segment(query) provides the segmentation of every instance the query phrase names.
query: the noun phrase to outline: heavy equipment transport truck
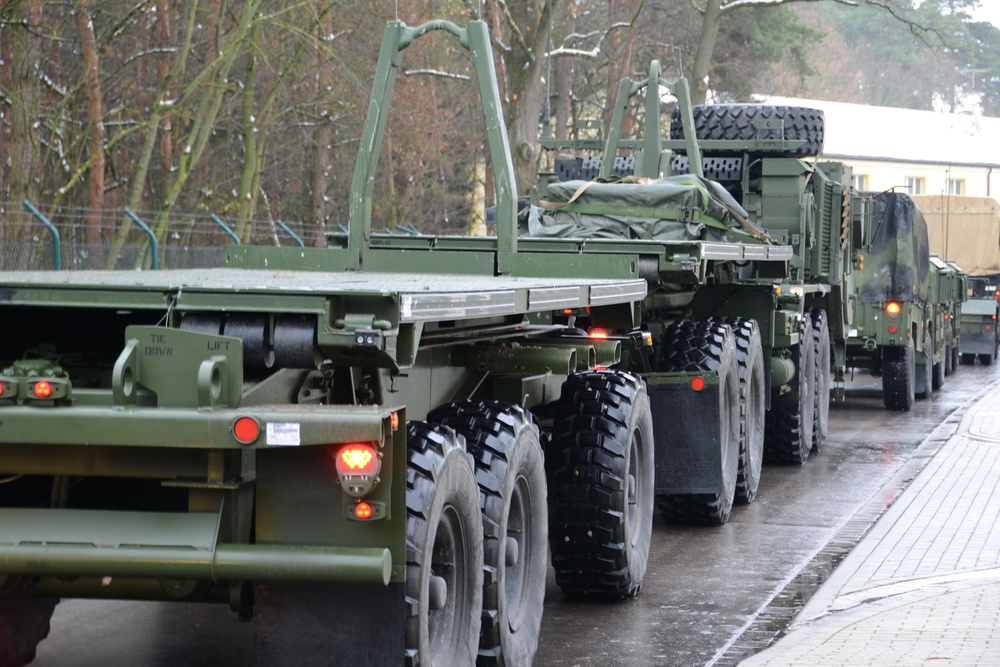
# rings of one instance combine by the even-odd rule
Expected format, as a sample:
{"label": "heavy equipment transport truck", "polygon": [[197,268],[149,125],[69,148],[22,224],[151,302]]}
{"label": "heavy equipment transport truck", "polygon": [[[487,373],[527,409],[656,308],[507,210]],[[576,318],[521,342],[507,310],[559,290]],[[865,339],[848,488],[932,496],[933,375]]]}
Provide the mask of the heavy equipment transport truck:
{"label": "heavy equipment transport truck", "polygon": [[[7,272],[0,278],[0,666],[29,663],[59,598],[104,598],[221,603],[252,623],[257,664],[530,665],[537,646],[549,553],[561,590],[578,597],[627,598],[638,595],[645,573],[656,498],[666,515],[718,524],[727,520],[734,497],[754,498],[760,461],[765,428],[779,458],[801,462],[823,438],[831,368],[841,380],[853,241],[864,211],[844,166],[760,155],[763,146],[815,152],[815,141],[758,136],[793,124],[789,119],[760,121],[741,152],[748,163],[729,187],[742,187],[742,205],[734,205],[722,186],[699,176],[700,147],[693,130],[682,140],[689,166],[669,199],[644,202],[630,190],[616,207],[658,209],[671,238],[550,238],[518,233],[516,189],[486,25],[438,21],[416,26],[387,24],[352,184],[349,232],[330,236],[327,248],[230,247],[219,269],[151,272]],[[496,195],[495,238],[373,235],[373,185],[396,71],[406,47],[429,31],[453,37],[470,52],[483,109]],[[695,127],[683,93],[684,127]],[[646,154],[659,165],[662,146]]]}
{"label": "heavy equipment transport truck", "polygon": [[[854,309],[853,272],[860,262],[859,247],[868,223],[869,201],[852,190],[852,169],[840,162],[808,160],[822,152],[824,114],[808,108],[744,104],[690,106],[687,82],[661,80],[656,61],[644,81],[622,80],[606,137],[565,140],[543,137],[542,145],[558,153],[539,203],[524,214],[530,236],[587,239],[588,248],[642,238],[667,243],[676,238],[715,238],[779,244],[792,250],[785,265],[749,260],[713,263],[711,273],[657,276],[643,304],[642,326],[653,334],[655,359],[650,369],[633,367],[653,389],[693,363],[685,348],[696,347],[706,328],[731,327],[738,348],[745,417],[739,452],[737,501],[750,502],[756,493],[761,460],[800,464],[821,447],[827,432],[830,395],[842,396],[846,361],[846,343]],[[717,498],[721,513],[691,506],[696,497],[677,493],[679,485],[658,462],[656,484],[659,507],[666,518],[724,521],[727,491]],[[724,225],[702,220],[678,197],[670,207],[654,208],[656,199],[669,197],[671,188],[704,190],[723,210]],[[708,449],[699,439],[696,419],[688,432],[657,432],[658,449],[664,441],[670,456],[682,451],[692,460]],[[638,140],[622,136],[630,106],[636,132]],[[671,117],[663,119],[665,91],[678,100]],[[760,371],[743,361],[761,356]]]}

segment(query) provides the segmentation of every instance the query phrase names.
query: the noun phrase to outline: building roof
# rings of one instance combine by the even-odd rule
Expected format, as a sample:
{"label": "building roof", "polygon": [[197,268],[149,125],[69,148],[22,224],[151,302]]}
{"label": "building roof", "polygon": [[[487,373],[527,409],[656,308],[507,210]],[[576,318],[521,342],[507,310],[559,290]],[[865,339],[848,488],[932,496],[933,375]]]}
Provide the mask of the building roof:
{"label": "building roof", "polygon": [[824,157],[833,158],[1000,167],[1000,119],[965,113],[950,113],[904,109],[796,98],[766,97],[763,103],[821,109],[825,115]]}

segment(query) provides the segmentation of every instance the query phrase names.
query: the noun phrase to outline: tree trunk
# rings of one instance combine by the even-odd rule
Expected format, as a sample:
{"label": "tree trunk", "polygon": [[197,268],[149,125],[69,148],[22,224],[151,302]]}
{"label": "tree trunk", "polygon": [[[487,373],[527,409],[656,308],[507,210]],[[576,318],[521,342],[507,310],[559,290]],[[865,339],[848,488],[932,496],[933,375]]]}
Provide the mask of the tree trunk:
{"label": "tree trunk", "polygon": [[105,164],[104,146],[105,142],[99,61],[92,19],[91,0],[77,0],[76,20],[81,40],[81,50],[84,66],[86,71],[84,85],[87,114],[87,140],[89,160],[87,183],[87,244],[98,244],[101,239],[101,211],[104,206]]}
{"label": "tree trunk", "polygon": [[704,104],[710,85],[709,77],[712,55],[714,50],[722,15],[721,0],[707,0],[706,8],[703,17],[702,27],[696,52],[691,78],[691,95],[693,104]]}
{"label": "tree trunk", "polygon": [[31,28],[41,25],[42,14],[39,0],[26,0],[10,5],[7,10],[12,14],[6,28],[10,35],[12,60],[10,68],[10,117],[11,131],[9,163],[9,199],[18,205],[24,199],[37,202],[39,169],[40,165],[40,145],[36,124],[40,111],[41,82],[39,76],[40,58],[41,54],[38,40],[31,33]]}
{"label": "tree trunk", "polygon": [[549,17],[551,2],[535,2],[511,3],[510,14],[518,33],[513,39],[513,44],[504,56],[509,104],[507,116],[507,126],[518,193],[523,195],[531,192],[536,187],[538,158],[538,149],[537,145],[539,120],[544,103],[545,87],[543,81],[545,62],[544,54],[549,41]]}

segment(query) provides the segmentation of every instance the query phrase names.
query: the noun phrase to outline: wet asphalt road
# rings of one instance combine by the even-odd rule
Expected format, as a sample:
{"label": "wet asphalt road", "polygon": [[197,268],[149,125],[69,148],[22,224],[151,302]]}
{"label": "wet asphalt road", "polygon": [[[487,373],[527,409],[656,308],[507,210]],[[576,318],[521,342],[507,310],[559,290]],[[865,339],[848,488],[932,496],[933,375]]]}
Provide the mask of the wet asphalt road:
{"label": "wet asphalt road", "polygon": [[[957,420],[962,407],[1000,379],[1000,369],[962,366],[930,400],[918,401],[910,413],[887,413],[882,406],[879,382],[861,374],[849,384],[847,400],[832,405],[830,437],[821,453],[813,455],[803,468],[765,466],[757,502],[736,508],[729,524],[719,527],[678,527],[655,520],[649,568],[643,589],[636,600],[613,603],[580,602],[563,596],[549,577],[541,639],[534,666],[599,667],[734,665],[771,639],[922,465],[926,456],[945,441],[923,443],[940,423]],[[82,667],[116,665],[175,665],[220,667],[252,664],[250,624],[240,623],[226,607],[200,605],[70,600],[57,606],[50,636],[39,645],[37,667]]]}

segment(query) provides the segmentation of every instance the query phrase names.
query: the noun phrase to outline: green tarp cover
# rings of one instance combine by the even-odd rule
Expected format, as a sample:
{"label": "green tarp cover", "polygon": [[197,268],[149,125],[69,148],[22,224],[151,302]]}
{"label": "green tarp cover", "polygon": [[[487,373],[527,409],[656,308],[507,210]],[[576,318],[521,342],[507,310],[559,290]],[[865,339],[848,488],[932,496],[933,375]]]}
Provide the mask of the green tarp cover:
{"label": "green tarp cover", "polygon": [[930,271],[929,246],[927,225],[920,211],[906,193],[884,192],[874,196],[871,220],[871,242],[864,261],[864,269],[854,276],[863,302],[877,302],[891,300],[927,300],[929,293]]}
{"label": "green tarp cover", "polygon": [[681,175],[662,179],[643,181],[597,182],[577,180],[549,184],[547,203],[522,210],[520,223],[521,233],[533,237],[671,240],[684,241],[696,240],[727,241],[748,239],[731,211],[744,218],[749,216],[730,194],[719,184],[693,175]]}

